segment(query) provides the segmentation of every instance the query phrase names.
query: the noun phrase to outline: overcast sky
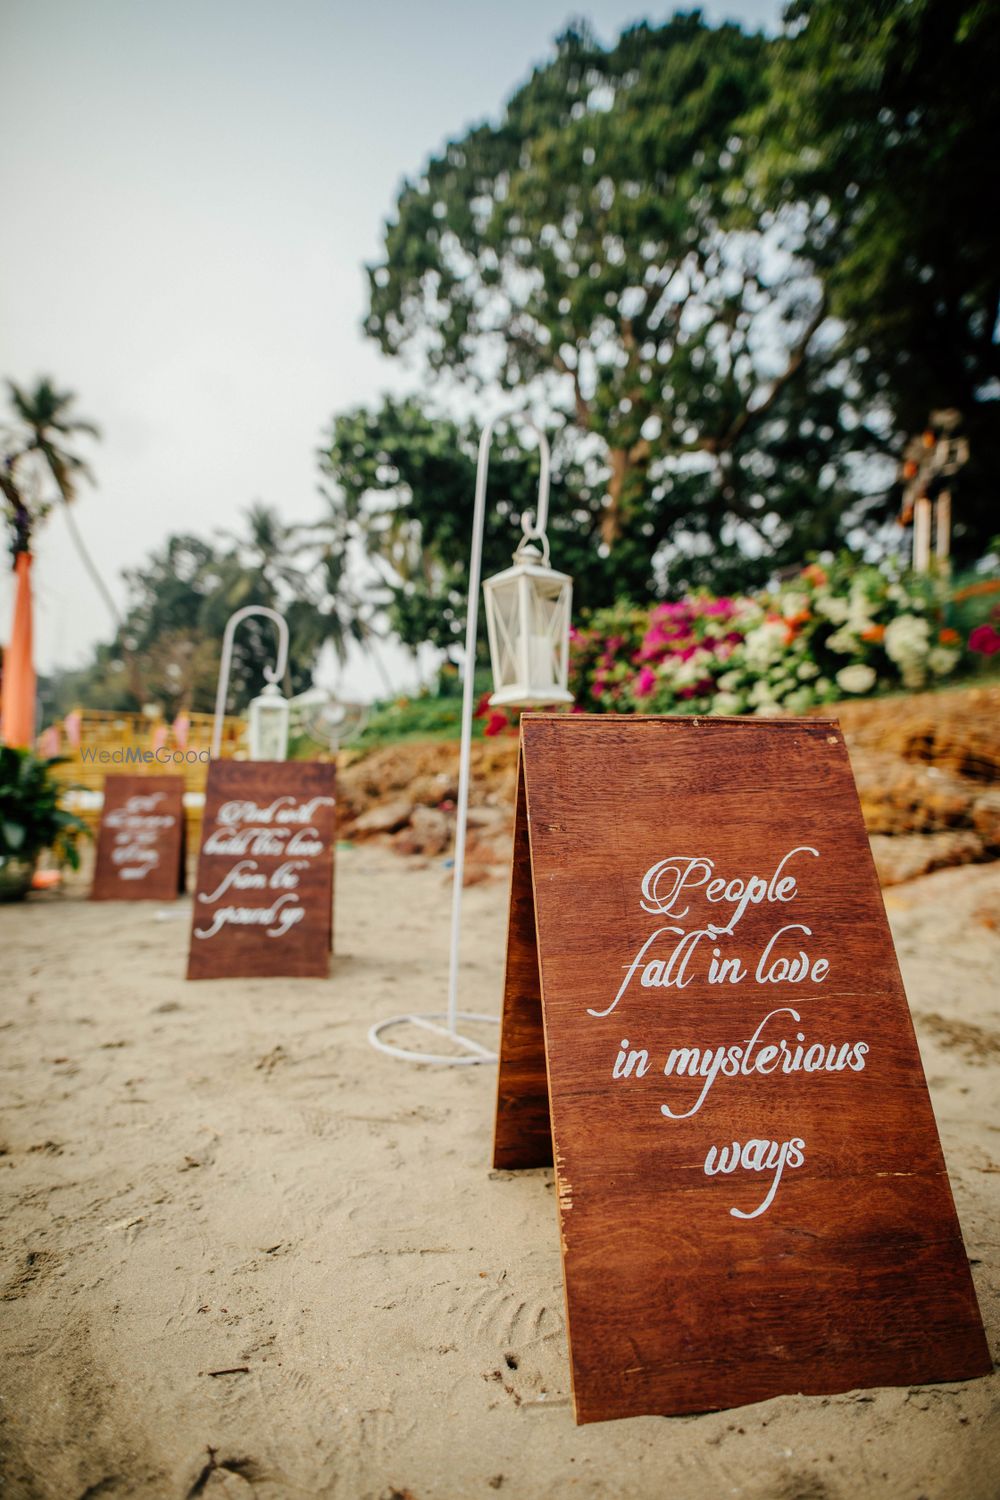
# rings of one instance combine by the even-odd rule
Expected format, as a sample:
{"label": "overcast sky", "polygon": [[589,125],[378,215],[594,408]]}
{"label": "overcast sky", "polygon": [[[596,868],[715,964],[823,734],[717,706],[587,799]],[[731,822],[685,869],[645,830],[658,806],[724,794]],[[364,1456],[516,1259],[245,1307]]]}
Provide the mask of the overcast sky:
{"label": "overcast sky", "polygon": [[[0,190],[5,228],[0,256],[0,375],[27,383],[46,373],[78,393],[80,411],[99,423],[104,439],[91,453],[98,486],[82,490],[76,518],[116,597],[124,604],[121,570],[137,563],[172,531],[236,528],[241,509],[256,498],[277,506],[288,521],[317,515],[315,448],[334,411],[413,385],[414,375],[382,356],[360,330],[366,306],[363,264],[378,254],[381,228],[404,175],[413,175],[436,147],[474,121],[494,116],[572,15],[585,14],[605,41],[642,14],[663,20],[671,7],[564,0],[435,0],[2,0],[0,20],[4,81],[0,96]],[[36,640],[41,668],[81,663],[94,641],[112,634],[106,610],[81,568],[58,513],[38,537]],[[723,0],[703,6],[706,16],[772,28],[781,6],[771,0]],[[0,568],[0,641],[6,638],[12,601],[8,573]],[[357,662],[347,685],[364,692],[366,668]]]}

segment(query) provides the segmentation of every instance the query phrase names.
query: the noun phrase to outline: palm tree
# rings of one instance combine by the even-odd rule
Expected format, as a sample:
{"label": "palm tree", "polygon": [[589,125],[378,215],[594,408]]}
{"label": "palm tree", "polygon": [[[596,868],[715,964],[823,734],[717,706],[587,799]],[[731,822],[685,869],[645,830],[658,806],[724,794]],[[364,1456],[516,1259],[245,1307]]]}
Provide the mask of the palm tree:
{"label": "palm tree", "polygon": [[224,592],[230,610],[248,602],[265,603],[282,611],[287,618],[293,643],[290,667],[299,678],[311,670],[324,646],[329,645],[342,664],[353,641],[366,650],[387,695],[392,691],[375,645],[380,635],[372,622],[372,609],[352,582],[349,560],[349,538],[343,530],[335,531],[328,522],[286,525],[276,508],[257,501],[245,511],[245,529],[241,534],[222,533],[235,547],[224,570]]}
{"label": "palm tree", "polygon": [[[7,382],[16,425],[7,433],[8,456],[6,466],[9,482],[15,490],[20,490],[13,477],[26,458],[33,455],[48,469],[64,505],[68,528],[83,563],[117,625],[121,626],[121,616],[112,596],[84,544],[72,512],[72,502],[76,498],[78,481],[85,478],[93,483],[92,472],[85,461],[65,445],[66,441],[82,435],[99,438],[101,433],[94,423],[74,415],[72,410],[76,397],[72,391],[58,391],[50,377],[41,377],[30,391],[11,381]],[[6,483],[4,493],[13,510],[15,503]],[[36,522],[46,512],[35,512]]]}

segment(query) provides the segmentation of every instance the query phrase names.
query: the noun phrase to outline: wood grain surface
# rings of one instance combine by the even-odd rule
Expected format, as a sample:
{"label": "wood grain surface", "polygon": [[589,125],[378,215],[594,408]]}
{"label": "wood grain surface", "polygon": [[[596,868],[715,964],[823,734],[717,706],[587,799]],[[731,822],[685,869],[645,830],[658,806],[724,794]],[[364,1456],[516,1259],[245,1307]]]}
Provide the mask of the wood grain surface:
{"label": "wood grain surface", "polygon": [[335,767],[326,763],[212,761],[209,770],[194,902],[187,978],[192,979],[231,977],[327,977],[332,943],[333,862],[336,836]]}
{"label": "wood grain surface", "polygon": [[835,722],[538,715],[521,720],[526,813],[519,810],[494,1159],[501,1165],[535,1164],[544,1158],[539,1041],[524,860],[529,843],[576,1420],[697,1412],[778,1396],[969,1378],[992,1368],[915,1039],[843,739]]}
{"label": "wood grain surface", "polygon": [[505,977],[502,1010],[493,1164],[496,1169],[521,1169],[553,1165],[552,1146],[533,892],[523,768],[523,757],[519,756]]}
{"label": "wood grain surface", "polygon": [[111,775],[105,779],[104,797],[98,834],[91,900],[173,900],[184,889],[185,867],[185,822],[183,804],[184,780],[181,776]]}

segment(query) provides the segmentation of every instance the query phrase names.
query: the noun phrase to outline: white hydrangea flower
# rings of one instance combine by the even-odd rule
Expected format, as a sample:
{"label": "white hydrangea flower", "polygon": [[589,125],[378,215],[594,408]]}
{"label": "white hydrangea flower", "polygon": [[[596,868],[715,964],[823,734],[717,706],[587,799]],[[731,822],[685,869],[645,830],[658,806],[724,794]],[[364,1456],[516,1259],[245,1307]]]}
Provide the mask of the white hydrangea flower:
{"label": "white hydrangea flower", "polygon": [[829,636],[826,642],[827,647],[835,653],[849,655],[854,653],[858,646],[857,635],[846,626]]}
{"label": "white hydrangea flower", "polygon": [[836,675],[836,681],[839,687],[845,692],[855,694],[863,694],[869,692],[876,683],[876,674],[873,668],[866,664],[860,663],[855,663],[842,668]]}
{"label": "white hydrangea flower", "polygon": [[945,676],[954,668],[960,654],[957,650],[940,647],[931,650],[928,657],[928,664],[932,673],[936,676]]}
{"label": "white hydrangea flower", "polygon": [[834,595],[827,595],[816,601],[815,612],[827,619],[832,623],[838,625],[842,624],[848,619],[849,607],[847,601]]}
{"label": "white hydrangea flower", "polygon": [[777,660],[785,649],[786,626],[780,621],[765,621],[745,636],[745,657],[748,667],[757,671],[764,669]]}
{"label": "white hydrangea flower", "polygon": [[[679,661],[673,673],[673,682],[678,687],[684,687],[691,686],[706,675],[703,662],[699,662],[697,653],[685,661]],[[702,653],[702,657],[707,657],[708,653]]]}
{"label": "white hydrangea flower", "polygon": [[755,716],[770,718],[781,717],[785,715],[785,710],[782,705],[775,703],[762,703],[755,708]]}
{"label": "white hydrangea flower", "polygon": [[720,715],[736,715],[742,712],[744,701],[742,697],[730,692],[723,691],[715,694],[711,704],[711,712]]}
{"label": "white hydrangea flower", "polygon": [[807,681],[816,678],[819,674],[819,668],[816,663],[810,660],[805,660],[798,666],[797,673],[800,680]]}
{"label": "white hydrangea flower", "polygon": [[717,686],[725,692],[731,692],[740,686],[742,682],[743,674],[739,669],[734,669],[720,675],[717,681]]}
{"label": "white hydrangea flower", "polygon": [[789,620],[800,614],[809,613],[809,599],[804,593],[793,593],[785,594],[781,602],[782,617]]}
{"label": "white hydrangea flower", "polygon": [[845,624],[858,635],[871,625],[874,611],[866,595],[861,590],[853,590],[850,599]]}
{"label": "white hydrangea flower", "polygon": [[887,655],[901,667],[909,662],[922,661],[926,658],[929,648],[930,625],[926,619],[920,619],[911,614],[903,614],[888,623],[882,643]]}
{"label": "white hydrangea flower", "polygon": [[750,703],[756,707],[774,703],[774,696],[769,683],[763,678],[754,683],[750,690],[749,697]]}

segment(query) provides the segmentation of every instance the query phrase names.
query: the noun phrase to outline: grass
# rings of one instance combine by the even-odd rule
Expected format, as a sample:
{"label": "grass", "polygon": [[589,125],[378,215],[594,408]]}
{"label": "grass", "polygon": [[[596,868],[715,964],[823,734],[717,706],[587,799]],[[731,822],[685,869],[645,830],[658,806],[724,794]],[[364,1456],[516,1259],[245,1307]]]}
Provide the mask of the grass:
{"label": "grass", "polygon": [[[417,741],[451,741],[460,739],[462,699],[455,697],[418,697],[411,699],[402,699],[374,705],[365,729],[351,744],[351,750],[370,751],[389,745]],[[483,737],[483,720],[473,720],[473,737]]]}

